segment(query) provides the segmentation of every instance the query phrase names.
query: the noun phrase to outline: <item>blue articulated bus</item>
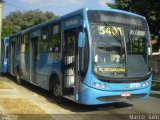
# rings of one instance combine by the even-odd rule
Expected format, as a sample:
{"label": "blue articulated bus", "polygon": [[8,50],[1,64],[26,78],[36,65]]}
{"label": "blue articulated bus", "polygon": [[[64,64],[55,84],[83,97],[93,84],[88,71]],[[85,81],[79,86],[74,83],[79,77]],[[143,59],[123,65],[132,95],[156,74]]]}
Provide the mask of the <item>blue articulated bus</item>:
{"label": "blue articulated bus", "polygon": [[29,82],[44,89],[52,91],[54,99],[58,101],[63,97],[72,100],[81,104],[92,105],[109,103],[130,100],[139,100],[146,99],[149,95],[150,92],[152,75],[151,74],[150,59],[149,55],[151,54],[150,33],[146,19],[142,16],[128,12],[112,9],[94,9],[84,8],[63,16],[49,21],[45,23],[32,27],[17,33],[9,37],[9,61],[8,65],[10,74],[16,76],[19,84],[24,80]]}
{"label": "blue articulated bus", "polygon": [[1,55],[2,59],[2,69],[1,73],[4,74],[8,73],[8,65],[7,67],[8,59],[8,49],[9,41],[9,37],[4,37],[6,38],[3,38],[1,42],[2,42],[2,50],[1,48],[2,52],[2,57]]}

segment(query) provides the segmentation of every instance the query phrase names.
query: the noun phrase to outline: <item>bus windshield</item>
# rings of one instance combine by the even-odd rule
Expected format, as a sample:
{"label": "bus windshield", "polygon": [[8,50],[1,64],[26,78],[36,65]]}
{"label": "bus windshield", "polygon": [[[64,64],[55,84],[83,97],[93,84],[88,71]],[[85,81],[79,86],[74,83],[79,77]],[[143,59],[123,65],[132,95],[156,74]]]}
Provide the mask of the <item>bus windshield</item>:
{"label": "bus windshield", "polygon": [[138,26],[128,26],[117,24],[112,23],[112,24],[102,22],[99,22],[95,23],[91,23],[90,26],[92,38],[92,49],[93,65],[93,69],[94,73],[100,76],[107,77],[143,77],[147,75],[149,71],[148,70],[148,65],[147,48],[149,39],[149,35],[148,30],[139,29]]}

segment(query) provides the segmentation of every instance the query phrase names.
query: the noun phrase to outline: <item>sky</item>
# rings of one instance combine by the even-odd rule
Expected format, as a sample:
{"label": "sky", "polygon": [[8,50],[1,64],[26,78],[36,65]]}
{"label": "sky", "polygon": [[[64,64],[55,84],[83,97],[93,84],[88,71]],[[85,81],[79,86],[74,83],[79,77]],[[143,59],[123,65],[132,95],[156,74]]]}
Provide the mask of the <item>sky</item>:
{"label": "sky", "polygon": [[4,0],[3,13],[3,18],[4,18],[12,12],[17,10],[24,11],[39,9],[43,11],[48,11],[52,12],[56,15],[61,16],[68,13],[84,7],[88,7],[107,8],[106,3],[113,3],[114,0]]}

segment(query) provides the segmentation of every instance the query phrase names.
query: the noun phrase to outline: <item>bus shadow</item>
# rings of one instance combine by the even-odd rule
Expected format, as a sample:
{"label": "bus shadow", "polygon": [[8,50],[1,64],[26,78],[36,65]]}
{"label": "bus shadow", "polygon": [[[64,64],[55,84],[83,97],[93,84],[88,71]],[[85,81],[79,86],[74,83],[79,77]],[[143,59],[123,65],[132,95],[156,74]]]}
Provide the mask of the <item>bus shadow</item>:
{"label": "bus shadow", "polygon": [[123,102],[111,103],[99,105],[85,105],[79,104],[69,100],[67,100],[63,103],[62,103],[58,105],[64,109],[67,109],[73,112],[83,113],[86,112],[84,113],[96,111],[102,112],[100,111],[106,111],[113,110],[119,108],[126,108],[131,107],[134,105],[127,103]]}
{"label": "bus shadow", "polygon": [[160,94],[156,93],[152,93],[149,95],[156,98],[160,98]]}
{"label": "bus shadow", "polygon": [[[72,112],[77,112],[84,113],[96,111],[101,111],[99,112],[104,111],[111,110],[119,108],[123,108],[132,107],[133,105],[128,103],[122,102],[113,103],[98,105],[85,105],[79,104],[70,100],[64,98],[63,103],[56,103],[53,98],[50,92],[41,88],[38,87],[25,81],[24,80],[22,86],[30,91],[34,92],[35,93],[40,96],[45,97],[45,99],[49,102],[55,103],[56,104],[60,107],[64,109],[70,110]],[[8,78],[16,83],[16,81],[15,77],[14,77],[10,75],[6,77],[8,77]]]}
{"label": "bus shadow", "polygon": [[[21,85],[19,85],[25,88],[30,91],[35,93],[46,98],[50,98],[51,100],[51,96],[52,97],[50,92],[44,89],[30,83],[26,81],[23,81]],[[14,76],[10,75],[8,75],[4,76],[11,80],[16,84],[18,84],[16,82],[16,78]]]}

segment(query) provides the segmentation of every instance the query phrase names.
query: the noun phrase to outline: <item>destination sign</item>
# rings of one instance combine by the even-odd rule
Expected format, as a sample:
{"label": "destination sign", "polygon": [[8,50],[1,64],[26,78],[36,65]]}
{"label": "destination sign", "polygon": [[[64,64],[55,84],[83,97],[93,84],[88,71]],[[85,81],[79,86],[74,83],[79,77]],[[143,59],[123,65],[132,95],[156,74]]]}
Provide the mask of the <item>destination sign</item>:
{"label": "destination sign", "polygon": [[96,73],[98,69],[99,72],[106,73],[104,72],[115,73],[122,73],[126,72],[126,69],[122,67],[119,67],[115,68],[95,68]]}
{"label": "destination sign", "polygon": [[65,30],[74,28],[78,27],[82,25],[82,18],[78,16],[77,17],[71,18],[66,20],[62,22],[62,29]]}
{"label": "destination sign", "polygon": [[121,27],[117,27],[113,26],[112,27],[106,26],[98,26],[98,31],[100,35],[106,35],[104,34],[111,35],[115,35],[119,34],[122,35],[122,28]]}
{"label": "destination sign", "polygon": [[67,21],[65,25],[68,26],[70,26],[78,24],[78,20],[76,19],[74,20]]}

